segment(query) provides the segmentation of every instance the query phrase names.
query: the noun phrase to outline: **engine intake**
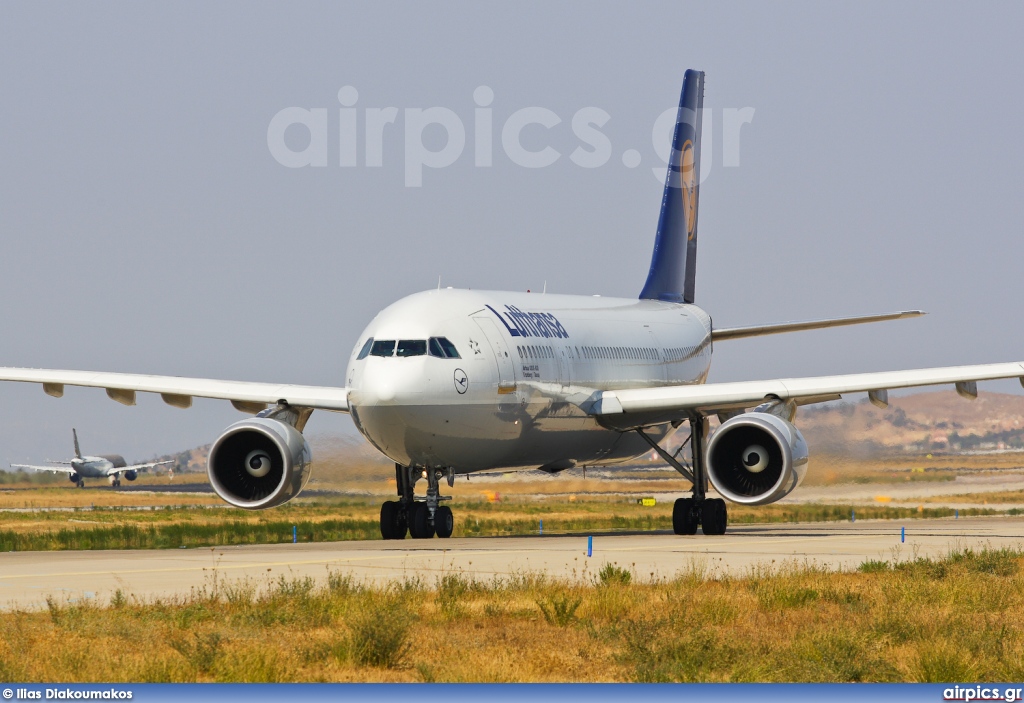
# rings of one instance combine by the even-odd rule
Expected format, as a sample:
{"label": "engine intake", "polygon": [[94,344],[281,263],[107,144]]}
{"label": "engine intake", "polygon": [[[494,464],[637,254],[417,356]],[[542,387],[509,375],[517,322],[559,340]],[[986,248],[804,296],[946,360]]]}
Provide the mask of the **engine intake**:
{"label": "engine intake", "polygon": [[797,428],[782,418],[766,413],[753,412],[740,415],[725,422],[713,436],[707,448],[707,471],[710,482],[723,497],[740,504],[757,505],[772,503],[784,497],[797,488],[806,474],[808,455],[806,442]]}
{"label": "engine intake", "polygon": [[264,509],[282,504],[298,495],[310,477],[312,458],[310,447],[300,432],[290,425],[277,420],[266,418],[250,418],[231,425],[215,442],[211,448],[208,461],[208,475],[212,486],[219,496],[232,505],[246,509]]}

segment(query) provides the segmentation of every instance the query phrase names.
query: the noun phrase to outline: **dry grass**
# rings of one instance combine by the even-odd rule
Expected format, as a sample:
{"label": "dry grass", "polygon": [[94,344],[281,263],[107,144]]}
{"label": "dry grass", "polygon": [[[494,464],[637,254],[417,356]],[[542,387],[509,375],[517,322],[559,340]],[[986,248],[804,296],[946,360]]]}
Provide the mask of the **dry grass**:
{"label": "dry grass", "polygon": [[937,502],[971,503],[982,505],[992,504],[996,505],[1003,504],[1024,504],[1024,491],[1017,490],[1015,491],[993,492],[962,494],[928,497],[919,500],[924,503]]}
{"label": "dry grass", "polygon": [[697,566],[670,579],[640,584],[628,570],[611,564],[592,584],[571,585],[528,574],[489,583],[470,581],[453,572],[430,585],[412,580],[371,588],[335,573],[319,583],[310,579],[226,585],[213,582],[186,598],[143,603],[117,592],[107,605],[51,602],[48,611],[0,613],[0,680],[71,682],[138,681],[918,681],[1019,680],[1024,676],[1024,586],[1020,551],[953,552],[944,559],[865,564],[860,573],[835,573],[808,567],[752,570],[744,579],[710,578]]}
{"label": "dry grass", "polygon": [[[85,490],[78,489],[65,480],[57,485],[42,487],[23,485],[3,486],[0,490],[0,509],[82,508],[101,507],[150,507],[208,505],[224,505],[223,501],[214,494],[199,492],[206,484],[192,484],[197,492],[168,492],[160,490],[167,485],[166,479],[157,479],[160,483],[143,483],[139,487],[153,487],[152,491],[138,492],[113,489],[96,479],[87,484],[90,488]],[[183,486],[180,481],[175,486]]]}
{"label": "dry grass", "polygon": [[830,485],[850,483],[895,483],[913,481],[953,480],[958,474],[986,472],[999,473],[1024,471],[1024,453],[1014,452],[991,454],[961,455],[954,454],[910,455],[890,454],[892,455],[860,457],[847,454],[812,453],[807,478],[804,485]]}

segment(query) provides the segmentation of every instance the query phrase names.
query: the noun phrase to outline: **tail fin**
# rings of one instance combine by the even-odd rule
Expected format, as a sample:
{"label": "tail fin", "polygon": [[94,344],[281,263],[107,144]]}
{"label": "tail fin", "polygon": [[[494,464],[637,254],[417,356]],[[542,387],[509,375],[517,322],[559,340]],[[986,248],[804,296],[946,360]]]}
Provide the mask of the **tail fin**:
{"label": "tail fin", "polygon": [[76,458],[82,459],[82,457],[79,446],[76,429],[73,428],[74,449]]}
{"label": "tail fin", "polygon": [[704,72],[690,69],[685,73],[665,185],[663,200],[649,276],[639,298],[688,303],[694,302],[701,129],[704,85]]}

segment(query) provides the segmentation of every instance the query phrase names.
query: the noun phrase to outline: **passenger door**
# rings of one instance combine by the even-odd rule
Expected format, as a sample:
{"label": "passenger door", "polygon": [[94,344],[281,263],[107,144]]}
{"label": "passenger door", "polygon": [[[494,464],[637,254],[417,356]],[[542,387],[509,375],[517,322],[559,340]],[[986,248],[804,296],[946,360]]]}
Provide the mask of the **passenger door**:
{"label": "passenger door", "polygon": [[488,317],[473,317],[474,320],[480,328],[494,355],[499,380],[498,387],[498,393],[509,393],[514,391],[516,383],[515,368],[507,346],[499,330],[493,320]]}

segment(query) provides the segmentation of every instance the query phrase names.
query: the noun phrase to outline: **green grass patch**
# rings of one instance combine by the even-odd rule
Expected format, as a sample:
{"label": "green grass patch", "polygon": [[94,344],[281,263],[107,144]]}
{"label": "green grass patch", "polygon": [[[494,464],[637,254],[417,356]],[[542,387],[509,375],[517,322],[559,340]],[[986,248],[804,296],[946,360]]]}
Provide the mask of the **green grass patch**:
{"label": "green grass patch", "polygon": [[[136,509],[111,507],[86,510],[0,513],[0,551],[23,551],[184,548],[291,542],[294,525],[299,542],[320,542],[380,539],[376,503],[349,501],[289,504],[266,512],[254,512],[231,508],[209,507]],[[632,503],[590,502],[568,505],[564,502],[510,503],[468,503],[457,511],[454,537],[526,536],[539,534],[539,522],[544,521],[544,535],[614,532],[666,532],[671,530],[671,502],[643,509]],[[954,510],[947,508],[916,509],[886,506],[798,505],[730,506],[730,525],[849,521],[853,509],[858,519],[903,519],[952,517]],[[1000,514],[992,508],[960,509],[960,516]]]}

